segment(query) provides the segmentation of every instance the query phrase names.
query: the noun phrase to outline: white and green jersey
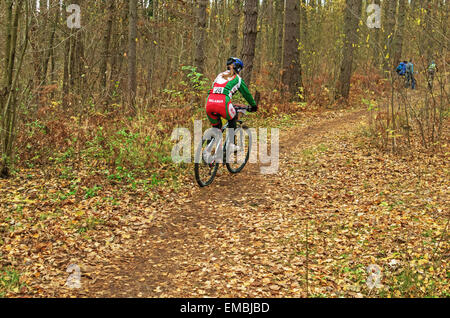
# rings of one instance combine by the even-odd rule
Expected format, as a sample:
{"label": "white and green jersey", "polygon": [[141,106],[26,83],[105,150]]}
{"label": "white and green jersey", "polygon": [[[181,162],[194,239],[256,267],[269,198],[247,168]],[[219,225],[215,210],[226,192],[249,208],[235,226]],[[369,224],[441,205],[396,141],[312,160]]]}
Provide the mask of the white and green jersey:
{"label": "white and green jersey", "polygon": [[256,106],[256,103],[253,97],[250,93],[247,86],[242,78],[238,75],[236,75],[230,79],[225,76],[229,74],[227,70],[226,72],[220,73],[215,80],[210,91],[210,94],[222,94],[227,96],[230,100],[234,94],[238,91],[242,94],[246,101],[252,106]]}

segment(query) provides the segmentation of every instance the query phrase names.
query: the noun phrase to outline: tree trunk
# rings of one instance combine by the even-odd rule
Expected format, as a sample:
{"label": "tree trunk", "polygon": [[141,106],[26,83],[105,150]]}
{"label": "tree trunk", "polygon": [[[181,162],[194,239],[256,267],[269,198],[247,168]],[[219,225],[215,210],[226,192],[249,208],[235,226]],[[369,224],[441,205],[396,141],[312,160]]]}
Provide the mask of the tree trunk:
{"label": "tree trunk", "polygon": [[[5,178],[9,177],[9,166],[12,160],[13,154],[13,145],[15,136],[17,113],[17,83],[28,44],[29,28],[29,1],[18,0],[13,2],[7,3],[7,42],[5,48],[10,50],[4,53],[8,62],[4,77],[5,83],[4,93],[0,97],[0,142],[1,150],[0,173],[0,178]],[[25,22],[24,41],[18,61],[17,66],[15,62],[16,58],[16,52],[18,47],[17,42],[19,23],[22,7],[25,2]],[[13,16],[13,9],[15,6],[15,11]]]}
{"label": "tree trunk", "polygon": [[[373,28],[371,34],[372,32],[374,40],[373,42],[375,43],[372,43],[373,47],[373,60],[372,64],[375,68],[379,68],[380,66],[380,52],[382,51],[380,48],[380,40],[381,28]],[[374,4],[378,5],[381,9],[381,1],[379,0],[374,0]]]}
{"label": "tree trunk", "polygon": [[13,10],[13,1],[11,0],[6,0],[7,19],[6,22],[6,37],[5,54],[5,58],[4,71],[5,69],[4,78],[4,86],[8,86],[8,82],[9,82],[7,75],[8,75],[6,71],[8,69],[9,63],[9,55],[11,42],[12,34],[12,24],[13,18],[12,20]]}
{"label": "tree trunk", "polygon": [[261,0],[261,4],[259,5],[258,14],[258,22],[257,22],[260,26],[260,35],[257,39],[256,50],[258,53],[258,57],[255,64],[254,69],[257,73],[260,73],[264,63],[264,59],[265,61],[269,55],[269,44],[270,40],[268,36],[270,32],[269,33],[270,4],[270,0]]}
{"label": "tree trunk", "polygon": [[205,52],[206,32],[207,18],[206,9],[208,4],[208,0],[197,0],[196,15],[196,23],[197,25],[195,37],[196,45],[195,57],[194,61],[198,72],[202,74],[205,72]]}
{"label": "tree trunk", "polygon": [[301,3],[300,11],[301,21],[301,43],[305,51],[307,47],[307,39],[308,41],[307,33],[307,29],[308,23],[307,18],[307,14],[306,10],[307,6],[306,0],[302,0]]}
{"label": "tree trunk", "polygon": [[276,43],[276,52],[275,56],[276,56],[275,60],[276,68],[275,68],[277,71],[281,69],[283,64],[283,43],[284,27],[284,23],[283,19],[284,15],[284,0],[276,0],[276,24],[277,28]]}
{"label": "tree trunk", "polygon": [[344,30],[345,34],[343,52],[343,58],[340,71],[340,77],[337,85],[336,98],[340,98],[342,97],[346,100],[348,99],[350,90],[350,84],[353,66],[354,45],[358,42],[357,30],[361,14],[362,4],[361,0],[346,0]]}
{"label": "tree trunk", "polygon": [[136,63],[137,63],[136,57],[137,35],[137,0],[129,0],[129,23],[128,56],[128,103],[131,111],[134,115],[136,112],[135,104],[136,100],[137,84]]}
{"label": "tree trunk", "polygon": [[255,52],[257,33],[258,6],[258,0],[246,0],[244,8],[244,13],[245,17],[243,34],[242,59],[244,63],[245,67],[243,74],[243,78],[246,84],[249,86],[251,81]]}
{"label": "tree trunk", "polygon": [[[82,39],[83,29],[70,29],[70,36],[65,42],[65,53],[63,83],[63,103],[64,107],[73,106],[72,101],[73,103],[72,97],[78,96],[83,90],[82,86],[86,79],[83,75],[84,71],[84,49]],[[80,5],[81,0],[72,0],[72,3]],[[70,95],[70,93],[76,91],[76,95]]]}
{"label": "tree trunk", "polygon": [[70,74],[71,56],[72,38],[73,32],[71,29],[70,33],[70,37],[65,42],[64,62],[63,71],[63,104],[66,109],[67,107],[67,96],[69,92],[70,88]]}
{"label": "tree trunk", "polygon": [[282,81],[284,90],[292,95],[291,96],[298,100],[298,96],[303,101],[303,92],[298,89],[302,87],[301,69],[299,61],[299,49],[298,49],[300,38],[300,1],[286,1],[285,20],[284,45],[283,70]]}
{"label": "tree trunk", "polygon": [[425,45],[424,53],[426,59],[426,63],[430,63],[432,59],[433,45],[433,32],[434,34],[433,25],[435,19],[433,19],[433,0],[424,0],[423,2],[423,6],[425,10],[424,33],[424,37],[425,41],[423,43],[424,47]]}
{"label": "tree trunk", "polygon": [[[53,51],[54,40],[57,26],[59,18],[59,9],[57,8],[53,8],[54,12],[54,20],[50,36],[49,43],[45,58],[44,59],[42,69],[42,75],[40,81],[44,86],[46,83],[48,67],[49,62],[51,57],[52,57]],[[41,5],[41,11],[42,9],[42,3]]]}
{"label": "tree trunk", "polygon": [[108,6],[108,15],[107,26],[104,34],[103,41],[103,53],[101,65],[100,69],[101,81],[101,88],[106,91],[107,87],[107,67],[110,54],[110,45],[112,29],[114,9],[114,1],[111,1]]}
{"label": "tree trunk", "polygon": [[240,11],[241,13],[240,6],[240,0],[233,0],[233,5],[232,12],[233,10],[231,25],[231,40],[230,38],[231,46],[231,56],[237,56],[238,54],[238,48],[239,32],[238,34],[240,19]]}
{"label": "tree trunk", "polygon": [[396,19],[395,19],[398,0],[384,0],[385,4],[385,15],[384,28],[385,32],[384,34],[385,42],[383,46],[384,51],[383,56],[383,68],[385,72],[390,72],[394,66],[393,59],[393,46],[395,35],[395,31]]}
{"label": "tree trunk", "polygon": [[264,0],[264,5],[265,17],[263,21],[264,25],[264,31],[265,35],[264,40],[261,41],[261,46],[264,52],[264,54],[260,54],[260,61],[261,59],[260,65],[262,66],[264,62],[265,61],[270,60],[271,56],[271,49],[270,45],[271,41],[271,32],[273,17],[273,0]]}
{"label": "tree trunk", "polygon": [[405,22],[406,8],[406,4],[407,0],[399,0],[399,11],[398,16],[397,31],[394,38],[394,46],[393,65],[395,66],[399,64],[401,59],[402,59],[403,43],[403,38]]}

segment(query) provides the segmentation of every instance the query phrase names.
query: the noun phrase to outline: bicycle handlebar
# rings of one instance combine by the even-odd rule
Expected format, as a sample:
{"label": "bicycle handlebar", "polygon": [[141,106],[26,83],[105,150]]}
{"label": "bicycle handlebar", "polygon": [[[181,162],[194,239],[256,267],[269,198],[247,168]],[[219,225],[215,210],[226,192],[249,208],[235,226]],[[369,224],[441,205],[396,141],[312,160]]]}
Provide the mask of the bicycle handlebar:
{"label": "bicycle handlebar", "polygon": [[[250,105],[240,104],[233,104],[233,105],[236,110],[237,111],[241,110],[250,111],[251,107],[252,108]],[[255,100],[257,105],[259,104],[260,96],[260,95],[259,91],[256,91],[255,96]]]}
{"label": "bicycle handlebar", "polygon": [[241,104],[233,104],[234,108],[237,110],[249,110],[250,108],[250,106],[249,105]]}

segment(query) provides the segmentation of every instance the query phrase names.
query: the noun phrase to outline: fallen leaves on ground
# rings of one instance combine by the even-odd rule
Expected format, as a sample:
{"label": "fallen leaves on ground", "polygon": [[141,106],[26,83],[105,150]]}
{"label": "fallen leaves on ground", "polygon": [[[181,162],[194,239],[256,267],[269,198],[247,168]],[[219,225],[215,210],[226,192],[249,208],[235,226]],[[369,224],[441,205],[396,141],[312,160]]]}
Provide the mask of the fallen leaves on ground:
{"label": "fallen leaves on ground", "polygon": [[[83,190],[85,195],[69,195],[75,181],[51,177],[32,171],[23,170],[13,179],[0,181],[0,224],[1,240],[0,257],[2,271],[0,277],[11,277],[11,268],[20,273],[20,280],[5,292],[6,297],[273,297],[449,297],[448,273],[448,189],[448,139],[437,153],[407,153],[396,155],[379,152],[371,148],[358,129],[364,125],[364,111],[350,112],[329,112],[319,117],[300,118],[295,127],[283,128],[281,136],[280,170],[274,175],[260,175],[258,165],[249,164],[240,175],[231,175],[222,167],[212,186],[200,189],[195,186],[191,175],[181,175],[179,181],[185,185],[177,191],[162,187],[150,192],[139,189],[125,189],[119,185],[103,185]],[[71,289],[66,286],[69,264],[78,264],[81,275],[81,289]],[[366,284],[369,274],[366,269],[372,264],[378,265],[382,272],[381,285],[371,289]]]}

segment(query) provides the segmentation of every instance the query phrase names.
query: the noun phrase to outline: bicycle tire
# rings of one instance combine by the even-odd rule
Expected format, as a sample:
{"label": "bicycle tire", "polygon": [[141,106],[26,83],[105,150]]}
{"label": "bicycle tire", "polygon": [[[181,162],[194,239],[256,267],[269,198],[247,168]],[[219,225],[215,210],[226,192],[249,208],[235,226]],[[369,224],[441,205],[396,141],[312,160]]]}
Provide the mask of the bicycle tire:
{"label": "bicycle tire", "polygon": [[[209,165],[208,163],[204,162],[203,153],[203,147],[205,143],[206,145],[206,140],[201,142],[197,150],[195,160],[194,169],[194,173],[197,184],[201,187],[204,187],[210,185],[213,181],[217,173],[219,165],[219,163],[214,163],[212,167],[210,165],[211,173],[209,179],[208,178],[205,182],[203,179],[200,173],[200,169],[202,165]],[[201,161],[200,159],[201,156]]]}
{"label": "bicycle tire", "polygon": [[[235,174],[241,172],[247,163],[248,162],[251,150],[252,142],[252,137],[247,127],[241,127],[239,124],[236,129],[237,130],[242,129],[248,137],[248,142],[249,140],[248,146],[247,153],[246,153],[244,162],[237,168],[232,167],[228,159],[228,154],[226,154],[226,166],[229,172],[233,174]],[[225,143],[224,148],[224,154],[227,146]]]}

